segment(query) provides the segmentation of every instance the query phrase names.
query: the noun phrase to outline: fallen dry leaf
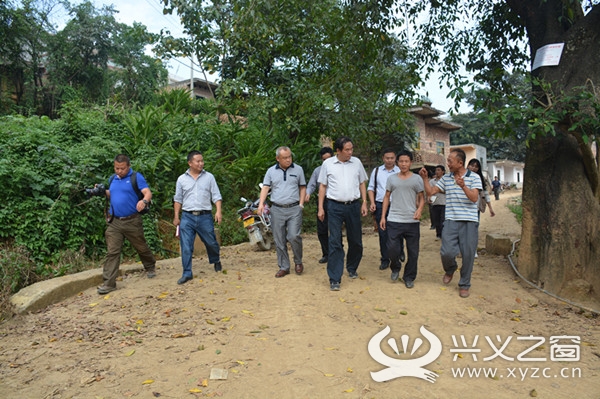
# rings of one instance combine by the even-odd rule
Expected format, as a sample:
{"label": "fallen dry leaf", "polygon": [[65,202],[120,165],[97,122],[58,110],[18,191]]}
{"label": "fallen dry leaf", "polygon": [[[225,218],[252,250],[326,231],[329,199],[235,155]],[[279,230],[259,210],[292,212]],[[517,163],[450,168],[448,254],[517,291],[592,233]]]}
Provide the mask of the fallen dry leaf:
{"label": "fallen dry leaf", "polygon": [[171,338],[180,338],[187,337],[191,336],[187,333],[179,333],[175,334],[173,334],[172,333]]}
{"label": "fallen dry leaf", "polygon": [[144,385],[152,384],[155,381],[151,379],[149,379],[144,381],[141,383]]}

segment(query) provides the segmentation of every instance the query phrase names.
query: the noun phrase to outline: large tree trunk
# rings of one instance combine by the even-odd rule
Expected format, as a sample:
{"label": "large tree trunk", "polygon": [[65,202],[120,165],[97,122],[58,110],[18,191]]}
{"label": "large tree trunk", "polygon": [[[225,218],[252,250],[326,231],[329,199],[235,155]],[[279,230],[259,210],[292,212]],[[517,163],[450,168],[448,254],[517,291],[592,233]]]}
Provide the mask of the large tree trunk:
{"label": "large tree trunk", "polygon": [[[529,279],[535,281],[549,291],[571,299],[580,300],[594,298],[600,301],[600,208],[598,191],[598,165],[587,145],[576,138],[580,132],[568,132],[571,122],[568,116],[557,125],[555,136],[538,137],[531,142],[527,152],[523,193],[523,213],[522,240],[518,263],[519,270]],[[597,47],[600,40],[600,7],[596,7],[586,16],[579,10],[575,12],[576,20],[573,25],[565,25],[563,2],[556,0],[540,1],[508,0],[508,4],[525,22],[530,43],[532,61],[537,49],[547,44],[564,42],[565,46],[559,66],[540,68],[532,73],[552,84],[553,94],[570,93],[576,87],[588,84],[600,85],[600,52]],[[534,94],[538,100],[548,103],[548,98],[534,86]]]}

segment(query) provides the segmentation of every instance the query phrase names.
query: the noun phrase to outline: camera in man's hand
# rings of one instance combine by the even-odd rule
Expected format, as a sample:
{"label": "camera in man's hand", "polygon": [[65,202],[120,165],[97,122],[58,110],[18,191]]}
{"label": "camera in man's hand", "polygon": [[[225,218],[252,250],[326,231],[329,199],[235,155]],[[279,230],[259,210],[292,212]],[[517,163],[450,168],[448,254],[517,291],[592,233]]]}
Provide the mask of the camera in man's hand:
{"label": "camera in man's hand", "polygon": [[93,188],[86,188],[85,191],[88,197],[101,196],[105,196],[106,192],[106,187],[102,184],[98,184]]}

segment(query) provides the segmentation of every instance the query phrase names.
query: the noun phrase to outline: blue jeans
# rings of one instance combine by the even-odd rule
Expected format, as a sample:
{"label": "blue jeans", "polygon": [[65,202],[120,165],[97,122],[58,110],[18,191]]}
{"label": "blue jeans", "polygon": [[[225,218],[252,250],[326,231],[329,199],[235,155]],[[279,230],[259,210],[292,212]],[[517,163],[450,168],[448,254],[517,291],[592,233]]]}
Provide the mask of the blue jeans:
{"label": "blue jeans", "polygon": [[193,277],[192,268],[192,257],[194,245],[196,233],[205,245],[210,264],[220,262],[220,249],[214,231],[214,226],[213,217],[211,213],[196,216],[183,211],[181,218],[180,227],[180,237],[181,253],[183,269],[183,277]]}
{"label": "blue jeans", "polygon": [[328,200],[327,205],[327,211],[329,231],[329,252],[327,268],[330,283],[340,283],[344,268],[344,250],[342,240],[342,224],[345,223],[346,227],[346,233],[348,244],[348,250],[346,262],[346,269],[350,272],[356,272],[362,258],[363,252],[362,238],[361,211],[361,207],[360,200],[350,204],[344,204],[336,202],[332,200]]}

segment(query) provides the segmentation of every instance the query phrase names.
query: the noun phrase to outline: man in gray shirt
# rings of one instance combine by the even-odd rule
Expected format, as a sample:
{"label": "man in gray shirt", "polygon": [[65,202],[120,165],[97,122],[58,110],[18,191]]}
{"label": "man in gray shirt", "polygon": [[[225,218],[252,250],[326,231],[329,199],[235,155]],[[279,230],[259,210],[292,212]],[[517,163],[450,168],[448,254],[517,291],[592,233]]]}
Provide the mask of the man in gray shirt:
{"label": "man in gray shirt", "polygon": [[283,277],[290,273],[290,261],[286,242],[290,243],[294,258],[296,274],[300,275],[303,271],[303,257],[301,232],[302,224],[302,213],[304,205],[306,189],[306,182],[302,167],[293,163],[291,149],[283,146],[276,149],[276,164],[268,169],[264,178],[259,201],[258,213],[262,214],[267,196],[271,190],[270,197],[272,202],[271,213],[271,227],[276,248],[279,270],[274,277],[278,278]]}
{"label": "man in gray shirt", "polygon": [[[216,238],[212,213],[212,202],[217,208],[213,219],[220,224],[222,220],[221,206],[222,198],[217,184],[213,175],[205,170],[203,156],[199,151],[191,151],[187,157],[189,169],[177,179],[174,201],[174,217],[173,224],[180,227],[180,240],[183,271],[182,277],[178,280],[178,284],[183,284],[193,279],[192,266],[192,256],[196,233],[200,237],[206,247],[209,262],[214,265],[214,271],[219,272],[223,269],[220,260],[220,248]],[[183,213],[180,220],[180,213],[182,209]]]}
{"label": "man in gray shirt", "polygon": [[391,278],[393,282],[398,279],[401,266],[399,259],[401,246],[397,243],[405,239],[407,251],[407,258],[403,278],[406,288],[413,288],[417,273],[417,267],[419,252],[420,228],[420,218],[425,203],[424,198],[424,185],[420,176],[410,171],[413,158],[412,152],[404,150],[397,155],[397,164],[400,169],[400,173],[389,177],[387,181],[386,190],[383,203],[383,214],[389,209],[389,214],[387,220],[383,217],[380,223],[381,228],[388,231],[388,249],[391,262]]}

